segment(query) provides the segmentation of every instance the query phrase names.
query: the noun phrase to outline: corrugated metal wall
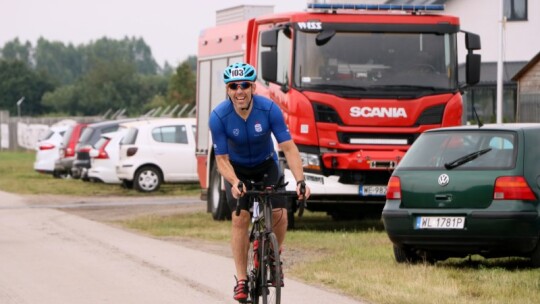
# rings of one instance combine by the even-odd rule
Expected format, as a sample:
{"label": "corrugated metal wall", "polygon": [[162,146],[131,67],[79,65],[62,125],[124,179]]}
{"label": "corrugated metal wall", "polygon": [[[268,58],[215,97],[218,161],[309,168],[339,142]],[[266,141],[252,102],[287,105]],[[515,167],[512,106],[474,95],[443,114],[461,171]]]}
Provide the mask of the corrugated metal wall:
{"label": "corrugated metal wall", "polygon": [[522,94],[519,96],[518,111],[518,117],[517,122],[540,122],[540,93],[538,94]]}

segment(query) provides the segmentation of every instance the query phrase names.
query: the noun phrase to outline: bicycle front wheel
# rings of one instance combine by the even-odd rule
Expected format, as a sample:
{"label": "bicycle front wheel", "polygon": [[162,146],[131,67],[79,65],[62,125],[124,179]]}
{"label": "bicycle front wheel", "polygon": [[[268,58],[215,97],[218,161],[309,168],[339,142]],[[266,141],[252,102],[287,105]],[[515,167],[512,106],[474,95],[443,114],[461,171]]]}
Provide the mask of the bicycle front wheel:
{"label": "bicycle front wheel", "polygon": [[280,304],[281,298],[282,276],[282,270],[279,251],[279,247],[276,236],[273,232],[267,235],[264,239],[262,249],[261,269],[260,273],[261,277],[260,283],[261,281],[262,290],[262,304]]}

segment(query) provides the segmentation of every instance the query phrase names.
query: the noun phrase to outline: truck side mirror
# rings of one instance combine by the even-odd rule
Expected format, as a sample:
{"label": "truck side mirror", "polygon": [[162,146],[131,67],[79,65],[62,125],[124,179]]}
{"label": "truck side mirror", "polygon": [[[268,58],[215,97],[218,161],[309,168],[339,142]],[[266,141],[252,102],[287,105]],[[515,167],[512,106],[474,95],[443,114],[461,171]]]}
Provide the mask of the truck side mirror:
{"label": "truck side mirror", "polygon": [[261,52],[261,59],[262,77],[265,81],[270,82],[277,82],[277,55],[278,33],[279,29],[275,28],[261,33],[261,46],[270,48],[270,50],[265,51]]}
{"label": "truck side mirror", "polygon": [[464,31],[465,35],[465,45],[468,52],[466,59],[466,81],[467,85],[472,85],[476,84],[480,81],[481,69],[481,55],[472,53],[475,50],[481,50],[481,45],[480,36],[476,34]]}
{"label": "truck side mirror", "polygon": [[270,50],[261,52],[261,61],[262,73],[262,77],[265,81],[272,82],[276,82],[277,80],[277,51],[274,49]]}
{"label": "truck side mirror", "polygon": [[273,29],[266,31],[262,32],[261,37],[261,45],[264,47],[268,47],[272,48],[277,46],[278,29]]}
{"label": "truck side mirror", "polygon": [[479,50],[481,49],[481,45],[480,36],[476,34],[467,32],[465,32],[465,41],[467,50],[471,51],[474,50]]}
{"label": "truck side mirror", "polygon": [[481,55],[477,54],[473,54],[471,53],[466,55],[466,82],[468,85],[472,85],[476,84],[480,81],[481,59]]}

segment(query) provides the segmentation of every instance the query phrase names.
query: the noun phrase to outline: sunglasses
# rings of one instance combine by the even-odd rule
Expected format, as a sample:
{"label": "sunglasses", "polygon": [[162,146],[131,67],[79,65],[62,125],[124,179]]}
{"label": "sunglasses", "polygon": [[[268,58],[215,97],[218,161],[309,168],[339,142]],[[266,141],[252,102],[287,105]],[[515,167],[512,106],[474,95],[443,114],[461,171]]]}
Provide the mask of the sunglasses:
{"label": "sunglasses", "polygon": [[249,82],[243,82],[239,83],[229,83],[228,86],[229,89],[236,91],[238,88],[239,87],[243,90],[245,90],[251,87],[252,84]]}

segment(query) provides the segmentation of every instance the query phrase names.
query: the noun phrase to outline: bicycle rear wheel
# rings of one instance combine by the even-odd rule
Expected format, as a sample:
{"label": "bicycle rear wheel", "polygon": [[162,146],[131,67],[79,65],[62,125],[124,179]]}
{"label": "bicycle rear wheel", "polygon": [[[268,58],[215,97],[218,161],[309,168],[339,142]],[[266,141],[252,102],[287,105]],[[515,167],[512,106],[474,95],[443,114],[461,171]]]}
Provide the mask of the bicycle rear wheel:
{"label": "bicycle rear wheel", "polygon": [[261,278],[260,282],[262,289],[261,288],[262,296],[262,304],[280,304],[281,298],[282,277],[281,276],[282,270],[279,251],[279,247],[276,236],[273,232],[264,237],[262,248],[262,258],[260,272]]}

